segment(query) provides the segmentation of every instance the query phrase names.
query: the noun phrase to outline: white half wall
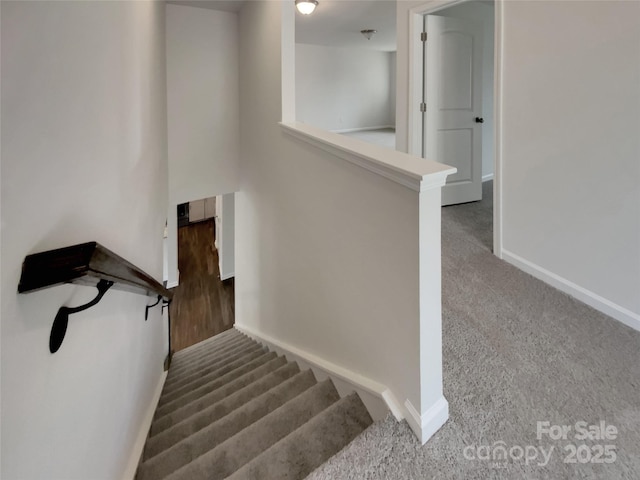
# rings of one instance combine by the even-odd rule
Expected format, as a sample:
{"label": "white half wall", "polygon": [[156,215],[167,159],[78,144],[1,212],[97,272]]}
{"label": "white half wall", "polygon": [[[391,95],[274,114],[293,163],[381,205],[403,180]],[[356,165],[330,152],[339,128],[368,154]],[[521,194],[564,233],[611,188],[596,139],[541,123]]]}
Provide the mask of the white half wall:
{"label": "white half wall", "polygon": [[[397,400],[391,408],[402,413],[423,442],[447,419],[447,405],[442,394],[440,288],[440,189],[448,173],[455,171],[448,167],[296,122],[279,125],[293,74],[294,5],[290,2],[247,2],[240,13],[241,142],[242,186],[236,197],[236,326],[326,368],[341,372],[341,378],[359,378],[362,385],[377,385]],[[419,173],[404,183],[403,171],[432,168],[438,180],[430,183]]]}
{"label": "white half wall", "polygon": [[163,361],[167,353],[166,323],[157,307],[144,322],[145,305],[154,299],[110,289],[99,304],[70,318],[65,340],[57,354],[49,353],[48,344],[51,327],[58,307],[81,305],[96,296],[95,288],[66,285],[27,294],[17,294],[22,262],[27,254],[96,240],[141,268],[158,280],[162,278],[162,241],[167,205],[166,104],[164,29],[164,5],[156,2],[1,2],[2,87],[1,94],[1,225],[1,424],[2,448],[1,478],[9,479],[122,479],[140,454],[155,396],[163,377]]}
{"label": "white half wall", "polygon": [[352,48],[342,48],[303,44],[296,44],[296,120],[305,123],[328,130],[347,130],[391,126],[395,126],[395,101],[391,97],[391,73],[394,66],[395,53]]}
{"label": "white half wall", "polygon": [[167,62],[168,148],[169,165],[168,254],[168,285],[174,286],[178,285],[177,254],[177,204],[237,191],[238,185],[239,121],[238,34],[238,15],[233,13],[182,5],[166,4],[167,24],[166,34]]}

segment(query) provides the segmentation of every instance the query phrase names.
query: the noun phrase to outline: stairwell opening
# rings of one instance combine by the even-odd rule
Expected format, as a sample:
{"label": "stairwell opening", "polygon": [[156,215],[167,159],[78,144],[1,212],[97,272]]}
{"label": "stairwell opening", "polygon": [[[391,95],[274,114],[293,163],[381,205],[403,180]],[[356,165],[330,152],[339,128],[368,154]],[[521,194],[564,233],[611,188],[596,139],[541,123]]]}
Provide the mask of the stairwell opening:
{"label": "stairwell opening", "polygon": [[180,273],[180,284],[174,288],[174,299],[171,305],[171,340],[172,350],[176,352],[233,328],[235,320],[235,301],[233,235],[234,226],[233,217],[233,194],[229,194],[192,201],[178,206],[176,213],[178,217],[178,269]]}

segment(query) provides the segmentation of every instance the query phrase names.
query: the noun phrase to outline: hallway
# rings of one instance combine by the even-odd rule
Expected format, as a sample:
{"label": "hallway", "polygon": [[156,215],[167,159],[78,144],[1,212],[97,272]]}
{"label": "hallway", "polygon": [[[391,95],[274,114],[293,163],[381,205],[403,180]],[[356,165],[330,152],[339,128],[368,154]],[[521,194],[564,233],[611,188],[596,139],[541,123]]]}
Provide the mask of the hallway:
{"label": "hallway", "polygon": [[232,328],[234,323],[234,278],[222,282],[219,277],[219,269],[218,252],[215,246],[215,227],[214,218],[202,222],[189,224],[178,229],[178,266],[180,273],[180,285],[173,289],[174,297],[171,306],[171,334],[172,350],[176,352],[210,337]]}

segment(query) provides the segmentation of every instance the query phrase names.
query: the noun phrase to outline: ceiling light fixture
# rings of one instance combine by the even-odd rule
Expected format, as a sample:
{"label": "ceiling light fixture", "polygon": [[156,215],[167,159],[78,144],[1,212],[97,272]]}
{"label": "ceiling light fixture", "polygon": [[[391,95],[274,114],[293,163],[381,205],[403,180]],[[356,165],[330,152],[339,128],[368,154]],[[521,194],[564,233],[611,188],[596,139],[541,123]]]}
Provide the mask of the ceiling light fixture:
{"label": "ceiling light fixture", "polygon": [[318,0],[295,0],[296,7],[301,14],[308,15],[314,11],[318,4]]}
{"label": "ceiling light fixture", "polygon": [[377,30],[373,29],[363,29],[365,30],[361,30],[361,32],[365,37],[368,41],[369,40],[371,39],[373,35],[377,33]]}

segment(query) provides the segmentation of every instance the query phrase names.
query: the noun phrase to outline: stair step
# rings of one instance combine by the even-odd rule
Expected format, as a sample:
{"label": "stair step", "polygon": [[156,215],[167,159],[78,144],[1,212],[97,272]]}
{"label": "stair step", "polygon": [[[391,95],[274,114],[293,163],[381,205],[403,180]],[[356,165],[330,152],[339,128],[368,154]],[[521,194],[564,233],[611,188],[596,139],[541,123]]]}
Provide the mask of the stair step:
{"label": "stair step", "polygon": [[231,478],[237,480],[256,479],[302,479],[343,448],[373,422],[360,398],[355,393],[341,399],[330,379],[318,384],[311,370],[301,372],[297,364],[289,362],[235,329],[231,329],[175,354],[155,415],[135,480],[187,480]]}
{"label": "stair step", "polygon": [[186,359],[176,366],[172,361],[172,366],[167,380],[170,384],[174,379],[179,378],[183,375],[196,371],[204,365],[224,358],[231,352],[244,346],[252,345],[258,343],[245,337],[243,338],[237,338],[219,347],[212,347],[203,351],[202,354],[190,359]]}
{"label": "stair step", "polygon": [[199,355],[205,350],[209,349],[218,348],[233,340],[241,338],[249,338],[233,328],[222,333],[209,338],[174,353],[173,358],[178,363],[182,362]]}
{"label": "stair step", "polygon": [[154,436],[204,409],[252,383],[287,363],[285,357],[277,357],[250,371],[230,382],[204,396],[200,397],[168,414],[156,419],[152,424],[150,435]]}
{"label": "stair step", "polygon": [[213,449],[232,437],[245,428],[256,422],[312,387],[317,382],[310,370],[298,374],[256,398],[206,427],[177,443],[170,448],[144,463],[139,469],[137,480],[153,480],[162,478],[184,466]]}
{"label": "stair step", "polygon": [[217,389],[229,382],[265,363],[277,357],[275,352],[264,353],[248,362],[240,365],[224,374],[215,378],[208,383],[197,388],[169,402],[164,403],[158,407],[156,414],[156,418],[160,418],[165,415]]}
{"label": "stair step", "polygon": [[145,446],[144,457],[145,461],[164,451],[180,441],[233,411],[288,379],[298,374],[300,370],[296,363],[288,363],[283,366],[218,402],[160,433],[150,438]]}
{"label": "stair step", "polygon": [[212,480],[225,478],[275,443],[289,434],[339,399],[338,394],[330,379],[315,385],[269,414],[244,429],[215,448],[174,472],[166,478],[172,480]]}
{"label": "stair step", "polygon": [[249,349],[239,352],[212,371],[203,371],[201,375],[195,377],[189,376],[189,379],[174,386],[168,391],[163,393],[158,404],[159,408],[209,383],[267,353],[269,351],[259,345],[255,345]]}
{"label": "stair step", "polygon": [[189,382],[195,378],[204,375],[220,368],[247,353],[264,347],[254,342],[243,344],[238,346],[197,365],[194,371],[190,370],[186,370],[178,376],[172,378],[170,382],[168,378],[163,391],[163,395]]}
{"label": "stair step", "polygon": [[302,479],[338,452],[372,424],[372,420],[366,408],[357,394],[352,393],[334,404],[243,466],[227,478],[231,480],[294,479]]}

